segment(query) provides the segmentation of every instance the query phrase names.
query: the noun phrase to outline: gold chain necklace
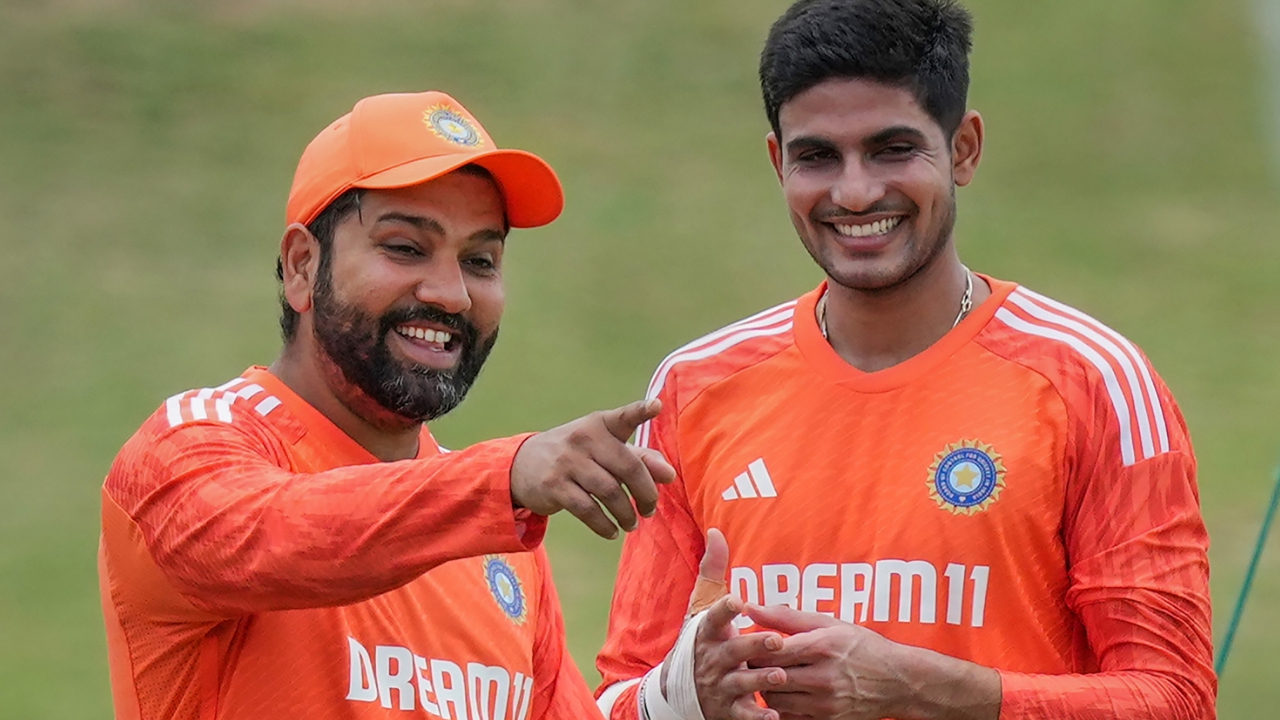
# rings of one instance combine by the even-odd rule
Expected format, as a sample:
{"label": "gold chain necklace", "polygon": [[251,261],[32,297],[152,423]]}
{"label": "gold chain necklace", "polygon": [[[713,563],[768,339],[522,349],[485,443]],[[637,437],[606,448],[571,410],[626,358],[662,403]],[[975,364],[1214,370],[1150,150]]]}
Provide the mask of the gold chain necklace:
{"label": "gold chain necklace", "polygon": [[[968,315],[972,308],[973,277],[972,273],[966,266],[962,266],[966,276],[966,288],[961,301],[959,311],[952,325],[953,329]],[[826,319],[827,295],[825,291],[819,302],[819,322],[820,330],[824,338],[829,339]]]}

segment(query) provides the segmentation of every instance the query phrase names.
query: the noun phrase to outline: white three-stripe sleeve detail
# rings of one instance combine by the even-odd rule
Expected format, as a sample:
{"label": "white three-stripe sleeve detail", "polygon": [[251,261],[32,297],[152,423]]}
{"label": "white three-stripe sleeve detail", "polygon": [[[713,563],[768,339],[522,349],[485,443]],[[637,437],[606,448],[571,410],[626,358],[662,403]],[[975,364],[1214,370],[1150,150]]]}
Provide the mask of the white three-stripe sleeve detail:
{"label": "white three-stripe sleeve detail", "polygon": [[183,392],[173,396],[167,399],[165,404],[168,423],[171,428],[182,424],[183,420],[181,413],[181,399],[187,393]]}
{"label": "white three-stripe sleeve detail", "polygon": [[1114,371],[1110,364],[1088,345],[1078,338],[1068,333],[1028,322],[1020,318],[1005,308],[999,308],[996,313],[996,318],[1012,328],[1033,335],[1065,343],[1077,351],[1099,370],[1103,377],[1106,388],[1117,417],[1120,433],[1120,446],[1123,465],[1128,466],[1135,464],[1135,450],[1130,423],[1129,409]]}
{"label": "white three-stripe sleeve detail", "polygon": [[214,400],[215,413],[218,420],[225,423],[231,423],[233,419],[230,408],[230,403],[225,395]]}
{"label": "white three-stripe sleeve detail", "polygon": [[762,458],[753,461],[748,465],[750,475],[756,486],[759,490],[761,497],[768,498],[777,497],[777,492],[770,475],[764,463]]}
{"label": "white three-stripe sleeve detail", "polygon": [[236,391],[232,394],[237,397],[247,400],[264,391],[264,389],[259,384],[251,384]]}
{"label": "white three-stripe sleeve detail", "polygon": [[[651,399],[658,397],[664,387],[666,378],[674,367],[683,362],[704,359],[720,353],[736,345],[751,339],[785,333],[791,329],[793,324],[788,317],[781,325],[741,331],[727,336],[718,342],[700,349],[682,353],[673,354],[661,365],[652,382],[646,398]],[[649,444],[651,436],[650,421],[646,421],[638,428],[636,445],[650,448]],[[779,322],[785,315],[774,319],[773,322]],[[673,407],[666,411],[674,411]]]}
{"label": "white three-stripe sleeve detail", "polygon": [[264,417],[283,403],[277,398],[273,396],[269,396],[264,399],[255,407],[255,412]]}
{"label": "white three-stripe sleeve detail", "polygon": [[[690,353],[704,349],[710,345],[730,336],[734,336],[741,332],[763,328],[792,318],[797,301],[791,300],[748,317],[688,343],[669,354],[660,362],[646,392],[646,399],[654,399],[660,394],[671,366],[687,359],[698,359],[705,356],[691,357]],[[635,437],[635,445],[641,447],[650,447],[651,435],[650,423],[646,421],[637,430]]]}
{"label": "white three-stripe sleeve detail", "polygon": [[649,394],[650,398],[657,397],[665,385],[665,381],[671,370],[680,363],[703,359],[719,354],[729,348],[751,339],[785,333],[791,329],[793,325],[789,318],[784,321],[776,318],[773,322],[781,322],[783,324],[743,331],[728,336],[718,342],[700,349],[672,356],[655,377],[654,383]]}
{"label": "white three-stripe sleeve detail", "polygon": [[1024,288],[1019,288],[1018,292],[1024,293],[1047,306],[1092,325],[1100,332],[1110,337],[1124,350],[1138,368],[1151,403],[1161,453],[1169,452],[1170,448],[1166,420],[1161,400],[1155,386],[1151,370],[1136,347],[1125,337],[1099,321],[1076,309]]}
{"label": "white three-stripe sleeve detail", "polygon": [[[165,403],[165,414],[170,427],[175,427],[189,421],[201,421],[213,418],[220,422],[229,423],[234,422],[233,405],[240,400],[248,400],[265,393],[264,388],[257,384],[249,384],[233,389],[247,381],[243,378],[238,378],[217,388],[208,388],[186,391],[168,398]],[[259,401],[255,409],[264,416],[283,403],[277,398],[266,394]],[[190,416],[183,418],[184,405]]]}
{"label": "white three-stripe sleeve detail", "polygon": [[623,681],[611,685],[603,691],[597,700],[597,705],[604,717],[608,720],[611,716],[614,705],[620,697],[626,690],[639,684],[642,678],[636,678]]}
{"label": "white three-stripe sleeve detail", "polygon": [[204,420],[208,418],[207,408],[206,403],[212,396],[215,390],[211,388],[200,389],[200,391],[190,399],[190,409],[193,420]]}
{"label": "white three-stripe sleeve detail", "polygon": [[648,442],[648,421],[643,423],[636,429],[634,437],[634,445],[638,447],[649,447]]}
{"label": "white three-stripe sleeve detail", "polygon": [[1119,347],[1094,329],[1078,321],[1050,311],[1016,291],[1009,296],[1009,300],[1035,318],[1074,331],[1095,343],[1114,358],[1125,375],[1133,401],[1131,405],[1137,418],[1144,459],[1157,455],[1152,439],[1151,419],[1147,404],[1143,398],[1143,389],[1132,361]]}
{"label": "white three-stripe sleeve detail", "polygon": [[660,364],[650,384],[648,398],[656,397],[662,388],[662,382],[670,370],[670,366],[682,361],[688,355],[699,352],[728,337],[734,336],[742,332],[768,327],[784,321],[790,321],[794,314],[795,300],[791,302],[756,315],[711,333],[683,346],[668,355]]}
{"label": "white three-stripe sleeve detail", "polygon": [[699,349],[722,338],[740,331],[765,326],[792,315],[797,301],[792,300],[733,323],[694,340],[678,348],[666,356],[655,373],[655,377],[662,372],[663,366],[678,356],[690,351]]}
{"label": "white three-stripe sleeve detail", "polygon": [[649,421],[645,421],[636,429],[634,441],[635,446],[648,448],[649,432]]}

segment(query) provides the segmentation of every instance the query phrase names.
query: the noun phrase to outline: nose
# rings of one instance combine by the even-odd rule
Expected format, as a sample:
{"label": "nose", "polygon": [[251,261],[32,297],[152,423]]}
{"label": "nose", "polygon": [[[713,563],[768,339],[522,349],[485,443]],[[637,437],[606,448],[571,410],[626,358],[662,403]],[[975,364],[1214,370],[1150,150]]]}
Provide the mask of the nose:
{"label": "nose", "polygon": [[851,158],[844,166],[839,177],[831,188],[831,200],[837,205],[852,212],[863,212],[871,208],[885,196],[885,183],[861,159]]}
{"label": "nose", "polygon": [[472,303],[461,264],[454,258],[440,258],[429,264],[427,272],[419,281],[415,289],[415,299],[425,304],[433,305],[448,313],[461,314],[470,309]]}

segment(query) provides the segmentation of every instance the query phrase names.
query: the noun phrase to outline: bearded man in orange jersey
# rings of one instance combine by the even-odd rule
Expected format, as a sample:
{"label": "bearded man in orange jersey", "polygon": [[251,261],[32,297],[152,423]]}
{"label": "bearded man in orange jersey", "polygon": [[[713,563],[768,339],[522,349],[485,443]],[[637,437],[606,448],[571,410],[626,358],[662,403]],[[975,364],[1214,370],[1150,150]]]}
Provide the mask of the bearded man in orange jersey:
{"label": "bearded man in orange jersey", "polygon": [[271,367],[254,367],[222,386],[171,396],[124,446],[104,483],[100,575],[116,715],[120,720],[377,719],[420,717],[465,720],[596,717],[596,707],[564,644],[562,617],[542,542],[547,515],[567,508],[604,537],[618,532],[595,499],[627,530],[655,508],[658,482],[669,482],[675,472],[654,452],[624,445],[638,423],[656,416],[660,403],[644,401],[583,418],[551,431],[486,442],[454,452],[441,451],[424,423],[455,408],[470,387],[496,338],[503,305],[502,257],[508,229],[550,223],[563,208],[561,185],[547,163],[524,151],[499,149],[471,114],[449,96],[435,92],[368,97],[314,138],[302,156],[290,194],[278,270],[282,287],[284,350]]}
{"label": "bearded man in orange jersey", "polygon": [[[1173,397],[1134,344],[1087,315],[1018,285],[973,272],[961,262],[954,241],[955,189],[972,181],[983,151],[984,121],[966,106],[971,16],[951,0],[800,0],[774,24],[761,57],[760,77],[769,122],[768,147],[796,232],[827,278],[811,292],[688,344],[662,361],[649,389],[667,411],[638,430],[639,445],[663,452],[679,475],[661,494],[658,514],[625,540],[606,645],[599,657],[601,710],[614,720],[756,720],[897,718],[1198,720],[1215,717],[1206,531],[1200,514],[1193,451]],[[685,622],[684,607],[654,600],[684,596],[695,587],[701,561],[703,597],[728,594]]]}

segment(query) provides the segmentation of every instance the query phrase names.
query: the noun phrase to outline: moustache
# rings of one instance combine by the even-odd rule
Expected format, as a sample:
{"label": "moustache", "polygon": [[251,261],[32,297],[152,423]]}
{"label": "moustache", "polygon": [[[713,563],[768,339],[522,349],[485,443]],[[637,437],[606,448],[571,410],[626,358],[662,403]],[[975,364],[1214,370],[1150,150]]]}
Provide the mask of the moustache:
{"label": "moustache", "polygon": [[816,210],[810,214],[810,220],[816,223],[833,223],[841,221],[855,220],[862,217],[878,214],[909,214],[915,210],[915,205],[905,205],[898,203],[878,203],[858,212],[841,209],[829,209]]}

